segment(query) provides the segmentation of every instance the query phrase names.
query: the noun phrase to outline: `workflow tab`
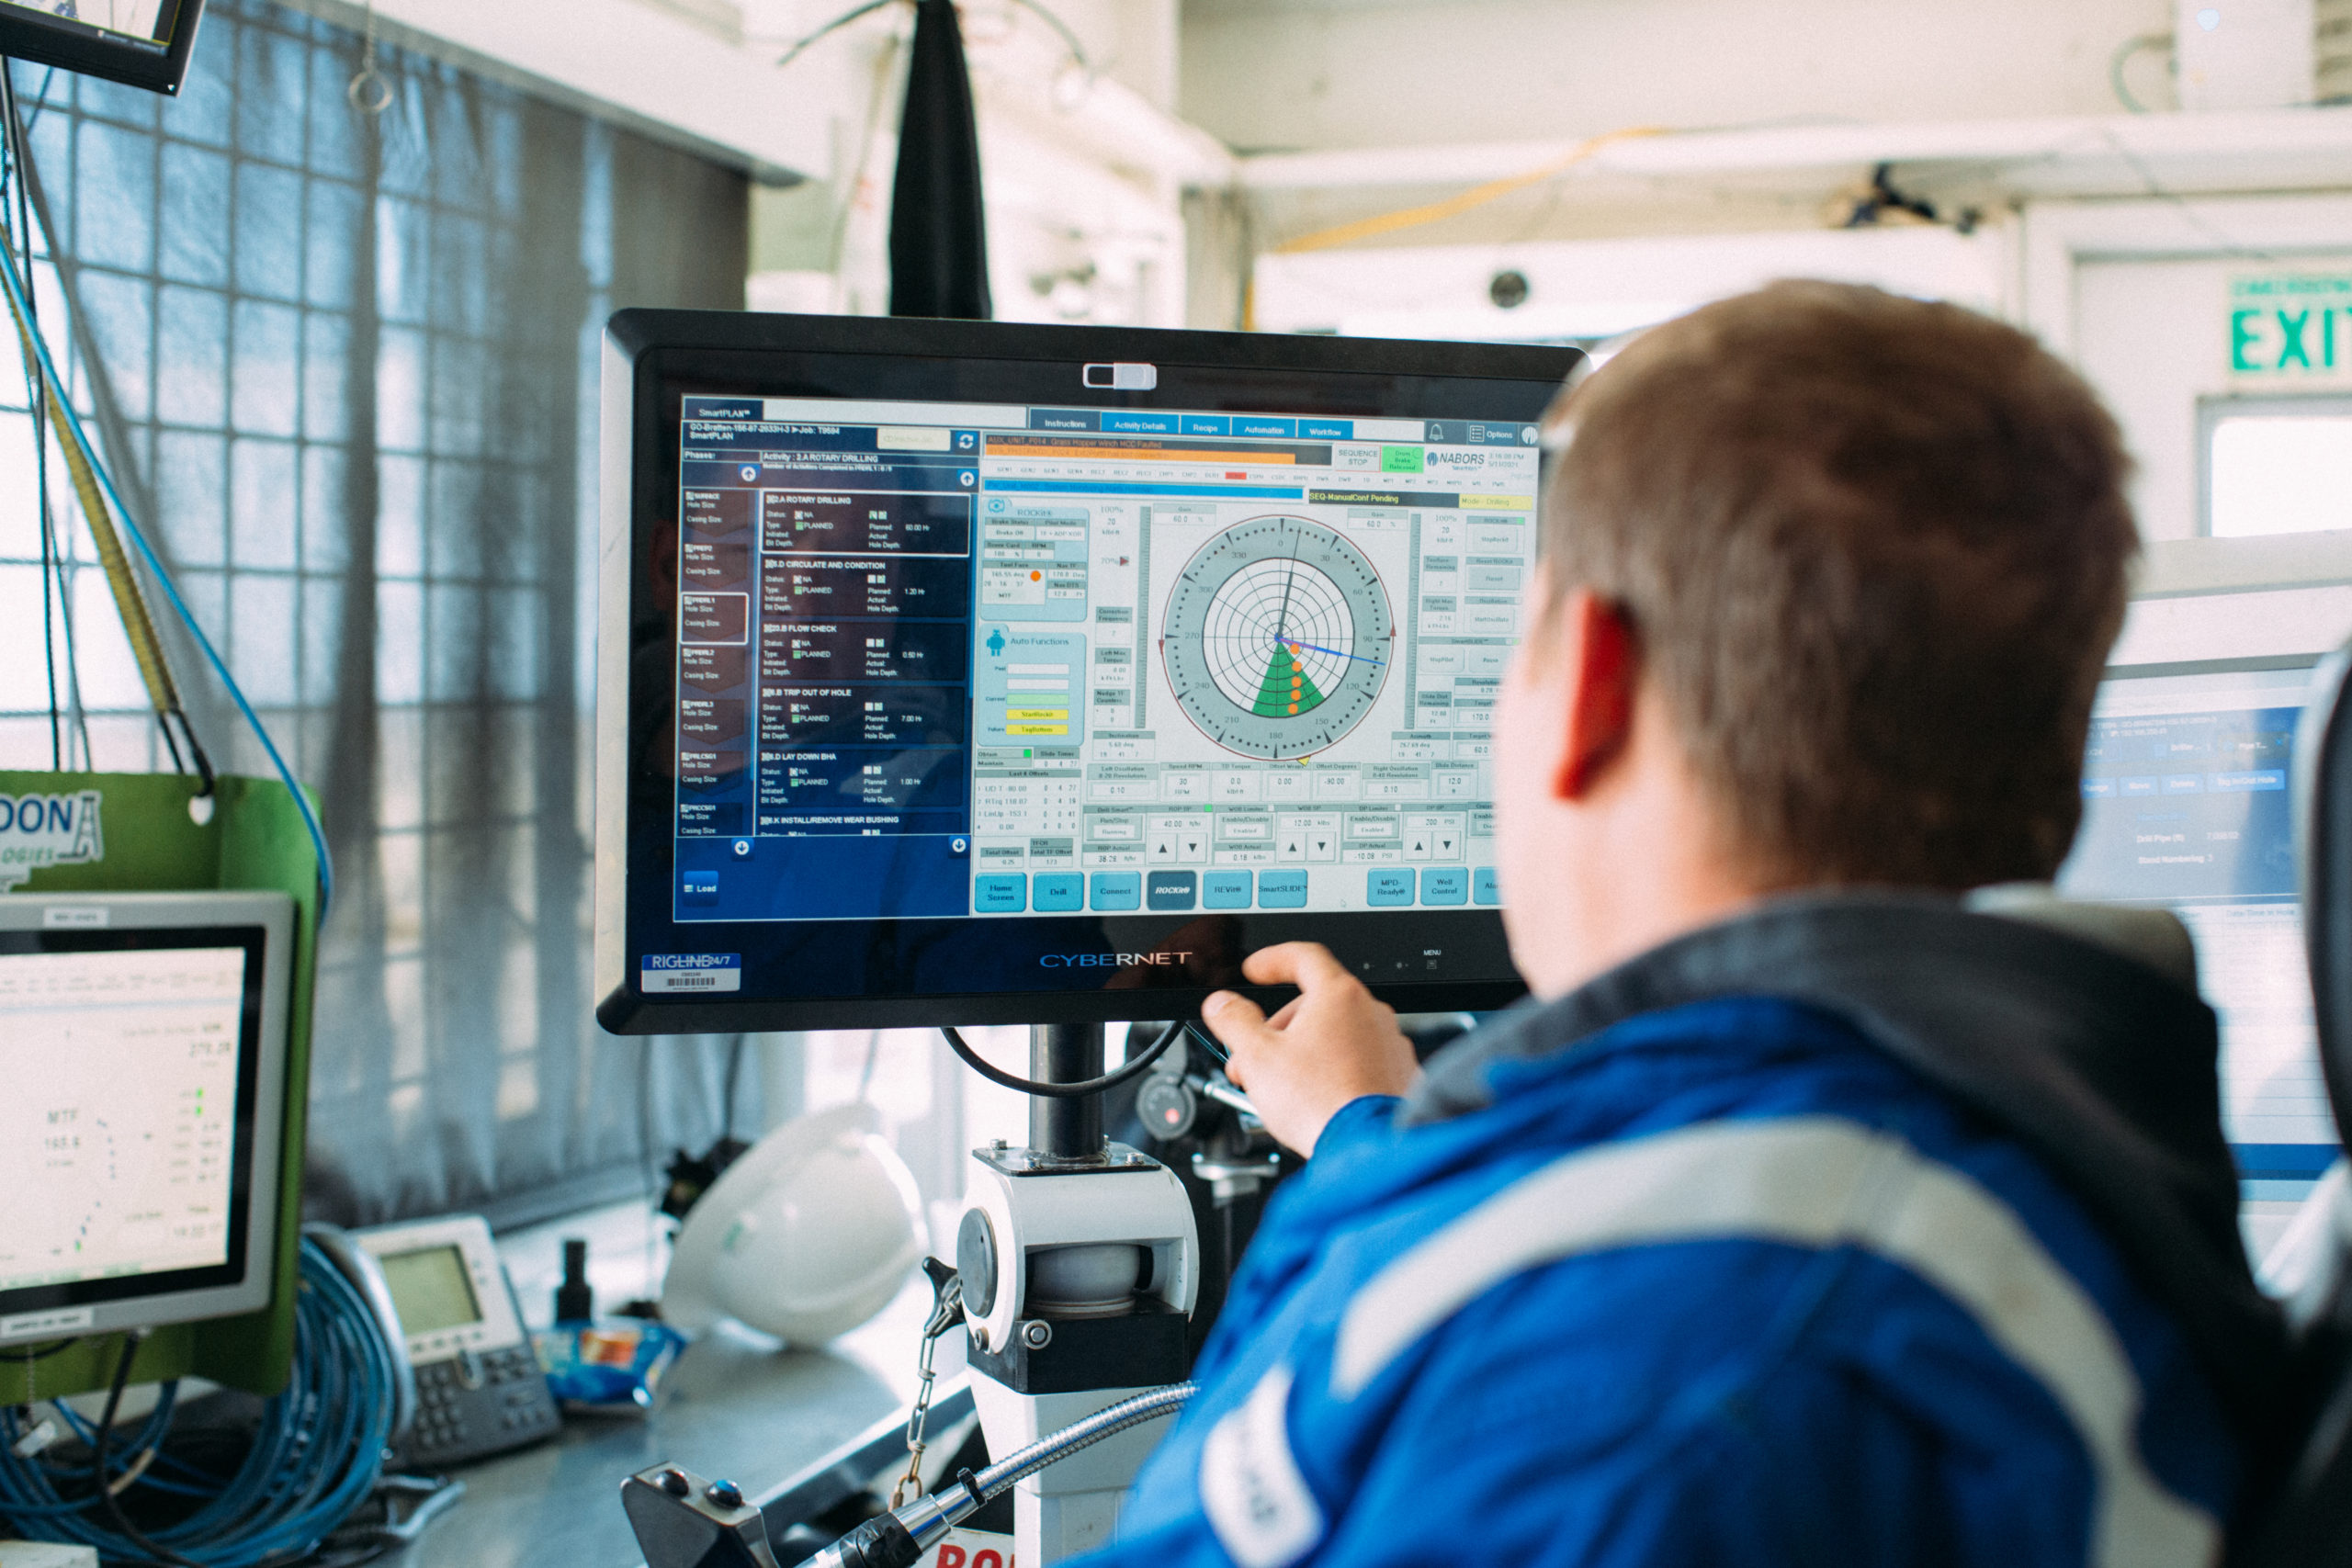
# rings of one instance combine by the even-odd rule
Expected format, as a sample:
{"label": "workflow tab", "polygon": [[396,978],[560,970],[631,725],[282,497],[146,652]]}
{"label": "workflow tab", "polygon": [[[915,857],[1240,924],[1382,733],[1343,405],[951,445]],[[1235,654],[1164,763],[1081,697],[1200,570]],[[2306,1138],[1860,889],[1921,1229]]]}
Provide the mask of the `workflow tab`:
{"label": "workflow tab", "polygon": [[678,726],[682,744],[715,750],[739,742],[743,738],[746,704],[740,698],[705,698],[685,691],[680,695]]}
{"label": "workflow tab", "polygon": [[1163,912],[1187,911],[1195,908],[1197,900],[1196,874],[1189,871],[1156,871],[1149,874],[1147,882],[1147,904],[1151,910]]}
{"label": "workflow tab", "polygon": [[1203,874],[1201,886],[1201,904],[1204,908],[1211,910],[1244,909],[1251,907],[1253,874],[1247,871],[1210,871]]}
{"label": "workflow tab", "polygon": [[954,557],[911,556],[825,557],[795,554],[775,556],[765,564],[763,604],[772,611],[819,616],[863,616],[961,619],[968,613],[971,577],[966,560]]}
{"label": "workflow tab", "polygon": [[1498,882],[1496,868],[1477,868],[1474,874],[1474,899],[1477,905],[1487,907],[1499,907],[1500,901]]}
{"label": "workflow tab", "polygon": [[1367,873],[1367,903],[1375,908],[1411,906],[1415,900],[1416,882],[1413,871],[1408,868],[1375,868]]}
{"label": "workflow tab", "polygon": [[953,491],[819,491],[761,490],[761,547],[763,551],[849,554],[891,552],[966,557],[972,547],[973,496]]}
{"label": "workflow tab", "polygon": [[1435,907],[1461,906],[1467,902],[1469,873],[1462,868],[1430,867],[1419,873],[1420,901],[1422,905]]}
{"label": "workflow tab", "polygon": [[966,679],[968,653],[966,627],[954,622],[873,621],[809,621],[778,618],[764,620],[761,628],[760,675],[763,682],[791,682],[877,681],[928,681],[960,685]]}
{"label": "workflow tab", "polygon": [[748,538],[712,540],[697,537],[690,528],[683,533],[680,548],[680,577],[682,583],[696,589],[739,589],[745,586],[751,570],[751,554]]}
{"label": "workflow tab", "polygon": [[1091,877],[1090,897],[1091,908],[1098,911],[1134,911],[1140,906],[1142,879],[1138,873],[1095,873]]}
{"label": "workflow tab", "polygon": [[1084,878],[1077,874],[1040,874],[1034,878],[1034,907],[1037,913],[1078,912],[1083,906]]}
{"label": "workflow tab", "polygon": [[974,909],[983,914],[1019,914],[1026,908],[1026,875],[1018,874],[988,874],[974,878]]}
{"label": "workflow tab", "polygon": [[1259,906],[1264,909],[1303,908],[1307,901],[1308,877],[1306,870],[1263,870],[1257,874]]}
{"label": "workflow tab", "polygon": [[[963,746],[969,709],[960,687],[909,683],[881,684],[774,684],[761,687],[759,707],[762,734],[773,740],[898,746]],[[682,713],[691,705],[682,700]]]}
{"label": "workflow tab", "polygon": [[747,594],[739,592],[680,592],[679,640],[685,644],[739,646],[746,643],[750,602]]}

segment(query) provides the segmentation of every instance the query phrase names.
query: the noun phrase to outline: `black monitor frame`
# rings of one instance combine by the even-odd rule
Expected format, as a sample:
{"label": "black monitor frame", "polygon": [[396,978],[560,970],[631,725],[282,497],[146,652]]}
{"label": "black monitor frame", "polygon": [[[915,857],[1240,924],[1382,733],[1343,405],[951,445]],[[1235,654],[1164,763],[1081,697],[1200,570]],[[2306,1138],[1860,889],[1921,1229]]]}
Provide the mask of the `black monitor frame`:
{"label": "black monitor frame", "polygon": [[[605,335],[599,627],[595,991],[598,1021],[613,1033],[1129,1021],[1187,1015],[1216,987],[1242,988],[1239,960],[1261,947],[1298,939],[1323,942],[1400,1010],[1487,1010],[1523,995],[1497,908],[1316,913],[1134,914],[676,925],[672,919],[674,586],[654,570],[677,552],[681,398],[692,393],[1120,409],[1278,411],[1370,418],[1538,420],[1582,355],[1573,348],[628,309],[613,316]],[[639,955],[695,949],[741,948],[747,974],[758,964],[848,978],[824,995],[673,998],[643,994],[637,978]],[[944,942],[972,937],[996,944],[1007,976],[1040,976],[1040,959],[1085,953],[1082,989],[1027,984],[932,989],[920,978]],[[1156,366],[1155,389],[1118,391],[1086,385],[1083,366]]]}
{"label": "black monitor frame", "polygon": [[164,21],[161,41],[151,41],[15,4],[0,3],[0,56],[95,76],[173,96],[185,80],[205,0],[160,0],[159,20]]}

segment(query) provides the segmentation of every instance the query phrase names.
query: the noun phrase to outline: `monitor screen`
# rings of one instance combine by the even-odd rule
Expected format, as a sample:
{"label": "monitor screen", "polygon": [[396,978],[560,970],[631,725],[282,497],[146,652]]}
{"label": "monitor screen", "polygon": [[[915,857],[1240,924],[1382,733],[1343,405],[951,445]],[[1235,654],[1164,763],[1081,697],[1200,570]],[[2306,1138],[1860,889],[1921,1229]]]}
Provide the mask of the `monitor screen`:
{"label": "monitor screen", "polygon": [[377,1259],[383,1272],[404,1333],[412,1337],[432,1334],[481,1322],[482,1315],[461,1248],[454,1245],[442,1245],[382,1256]]}
{"label": "monitor screen", "polygon": [[[1328,941],[1384,985],[1514,984],[1499,945],[1491,787],[1494,703],[1535,570],[1536,421],[1574,357],[1569,352],[1307,342],[1328,370],[1227,365],[1194,379],[1161,364],[1153,398],[1089,399],[1080,368],[1090,358],[1190,357],[1232,339],[1130,333],[1115,346],[1037,330],[926,322],[942,333],[943,397],[911,397],[913,377],[840,367],[838,395],[812,395],[804,366],[679,367],[634,389],[654,449],[635,464],[636,547],[629,909],[639,924],[622,984],[642,1003],[938,1000],[924,1021],[987,1021],[946,998],[1107,994],[1112,1016],[1150,1010],[1134,993],[1226,983],[1249,948],[1295,935]],[[1239,340],[1263,360],[1283,340]]]}
{"label": "monitor screen", "polygon": [[[266,1060],[280,1072],[281,1052],[264,1049],[266,1032],[282,1027],[282,1006],[268,1002],[270,929],[214,909],[201,923],[145,924],[154,907],[105,900],[62,904],[21,896],[8,901],[0,931],[0,1074],[12,1088],[0,1107],[0,1181],[14,1197],[0,1218],[0,1340],[166,1322],[253,1309],[266,1300],[271,1211],[255,1199],[276,1191],[277,1136],[262,1122],[280,1097],[262,1092]],[[61,915],[58,925],[26,929],[34,911]],[[193,918],[201,900],[172,899]]]}
{"label": "monitor screen", "polygon": [[2317,1176],[2338,1155],[2338,1144],[2321,1074],[2297,888],[2290,793],[2292,745],[2312,672],[2304,667],[2116,677],[2102,686],[2086,763],[2084,819],[2060,886],[2078,897],[2165,905],[2188,924],[2198,950],[2201,989],[2221,1018],[2224,1123],[2244,1176],[2252,1180],[2304,1180]]}
{"label": "monitor screen", "polygon": [[167,94],[175,94],[184,77],[201,13],[202,0],[0,0],[0,54],[105,78]]}

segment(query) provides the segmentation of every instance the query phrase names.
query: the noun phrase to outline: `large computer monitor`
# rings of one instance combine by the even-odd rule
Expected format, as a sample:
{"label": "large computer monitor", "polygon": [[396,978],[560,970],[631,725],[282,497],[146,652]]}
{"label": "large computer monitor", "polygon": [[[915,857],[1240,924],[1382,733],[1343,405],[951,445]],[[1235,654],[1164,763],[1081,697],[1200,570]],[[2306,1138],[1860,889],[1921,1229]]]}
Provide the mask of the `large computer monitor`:
{"label": "large computer monitor", "polygon": [[2290,792],[2294,739],[2315,660],[2224,660],[2111,671],[2098,698],[2086,766],[2084,819],[2060,882],[2064,891],[2092,898],[2160,904],[2178,913],[2195,938],[2202,991],[2220,1015],[2224,1124],[2243,1177],[2252,1183],[2302,1182],[2317,1177],[2341,1152],[2321,1072],[2299,899]]}
{"label": "large computer monitor", "polygon": [[293,918],[292,901],[281,892],[201,894],[19,894],[0,897],[0,1344],[39,1341],[250,1313],[269,1304],[274,1271]]}
{"label": "large computer monitor", "polygon": [[599,1019],[615,1032],[1169,1018],[1238,976],[1246,953],[1284,939],[1319,940],[1405,1007],[1493,1007],[1519,993],[1498,914],[1490,786],[1494,699],[1536,569],[1537,420],[1579,356],[1573,349],[639,310],[616,315],[606,334],[600,618],[596,981]]}
{"label": "large computer monitor", "polygon": [[176,94],[187,72],[204,0],[0,0],[0,55],[105,78],[168,95]]}

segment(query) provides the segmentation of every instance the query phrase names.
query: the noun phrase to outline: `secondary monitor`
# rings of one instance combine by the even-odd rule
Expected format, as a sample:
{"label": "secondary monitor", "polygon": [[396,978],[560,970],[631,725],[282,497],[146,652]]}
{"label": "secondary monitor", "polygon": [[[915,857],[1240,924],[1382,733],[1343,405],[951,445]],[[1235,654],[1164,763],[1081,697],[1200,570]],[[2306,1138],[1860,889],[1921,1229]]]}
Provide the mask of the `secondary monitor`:
{"label": "secondary monitor", "polygon": [[2243,1177],[2253,1183],[2308,1182],[2341,1153],[2321,1071],[2297,884],[2290,791],[2293,743],[2313,663],[2311,660],[2223,662],[2110,672],[2095,707],[2086,768],[2084,823],[2060,879],[2063,889],[2086,897],[2163,905],[2179,915],[2196,942],[2201,990],[2220,1016],[2224,1126]]}
{"label": "secondary monitor", "polygon": [[99,77],[168,95],[176,94],[186,74],[204,0],[0,0],[0,55]]}
{"label": "secondary monitor", "polygon": [[1321,941],[1404,1006],[1492,1007],[1518,993],[1500,924],[1491,796],[1496,695],[1536,576],[1537,421],[1580,355],[1574,349],[637,310],[615,316],[606,338],[599,692],[597,997],[605,1026],[621,1032],[1163,1018],[1238,977],[1247,953],[1291,938]]}
{"label": "secondary monitor", "polygon": [[273,1277],[293,917],[291,900],[277,892],[14,896],[0,898],[0,1184],[10,1199],[0,1217],[0,1344],[41,1340],[250,1313],[268,1304]]}

